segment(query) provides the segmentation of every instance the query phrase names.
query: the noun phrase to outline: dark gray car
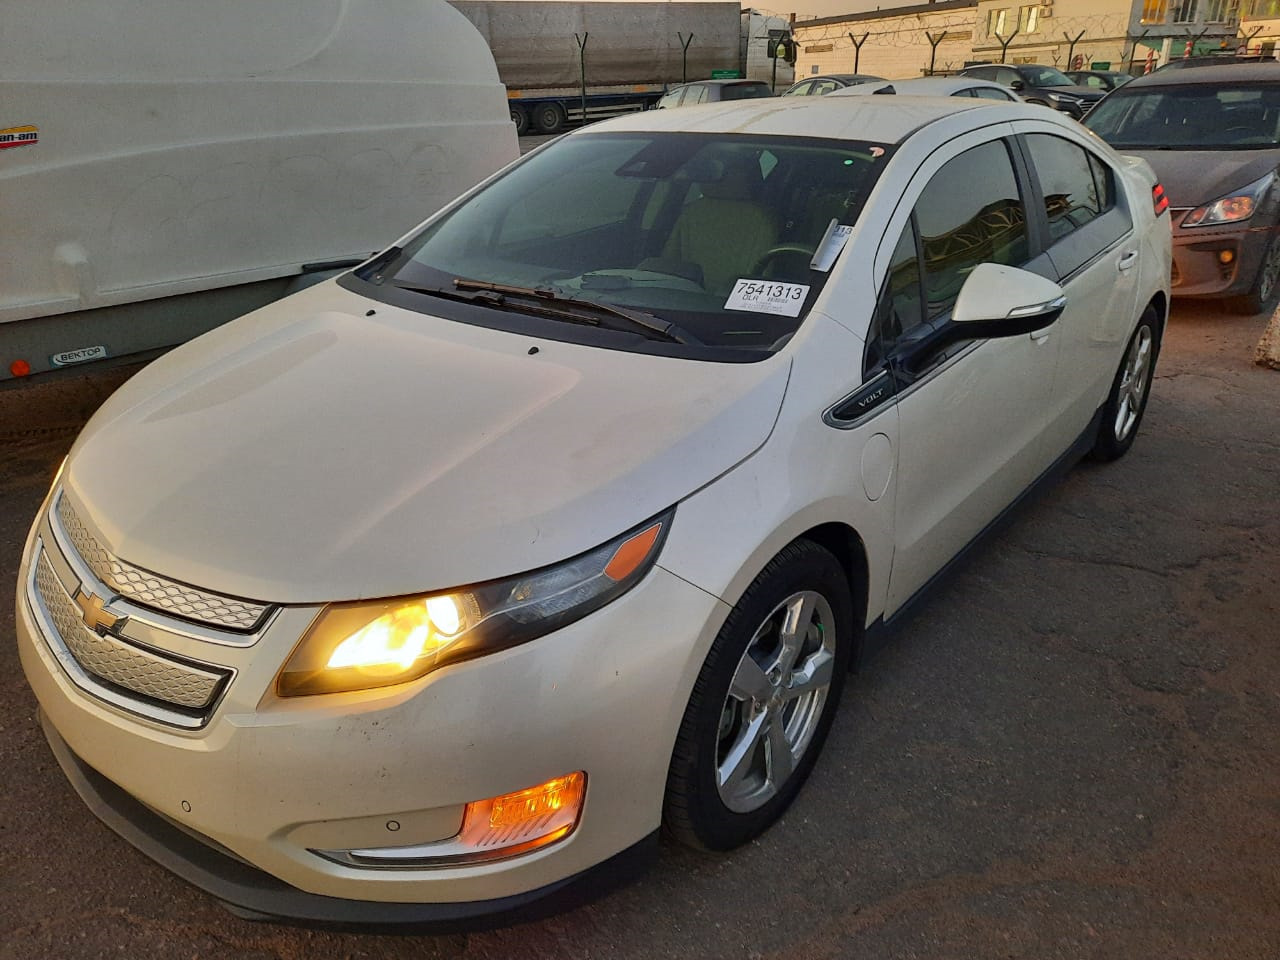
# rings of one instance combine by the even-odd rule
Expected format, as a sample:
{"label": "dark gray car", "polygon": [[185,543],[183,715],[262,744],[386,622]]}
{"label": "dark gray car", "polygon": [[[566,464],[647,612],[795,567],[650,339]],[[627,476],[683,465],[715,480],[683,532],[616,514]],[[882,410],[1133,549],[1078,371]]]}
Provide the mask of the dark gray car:
{"label": "dark gray car", "polygon": [[983,64],[966,67],[959,74],[989,80],[1012,89],[1025,101],[1047,106],[1065,113],[1080,120],[1095,103],[1103,97],[1104,91],[1075,84],[1061,71],[1053,67],[1036,64]]}
{"label": "dark gray car", "polygon": [[1280,63],[1227,65],[1156,73],[1136,79],[1108,96],[1086,120],[1086,125],[1120,152],[1145,158],[1158,174],[1171,206],[1173,230],[1173,295],[1188,297],[1232,298],[1237,308],[1250,314],[1272,307],[1280,293],[1280,243],[1276,242],[1280,203],[1277,169],[1280,164]]}

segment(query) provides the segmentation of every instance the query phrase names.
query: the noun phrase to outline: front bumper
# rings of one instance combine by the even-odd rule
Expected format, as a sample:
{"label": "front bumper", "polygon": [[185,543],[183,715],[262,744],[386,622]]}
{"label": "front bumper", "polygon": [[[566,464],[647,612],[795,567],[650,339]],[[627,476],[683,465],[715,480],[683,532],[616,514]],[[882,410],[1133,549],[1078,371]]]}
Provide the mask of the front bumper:
{"label": "front bumper", "polygon": [[39,721],[57,761],[76,792],[97,817],[141,852],[198,888],[219,899],[230,911],[245,919],[264,919],[351,929],[372,929],[403,933],[444,933],[528,922],[598,899],[641,874],[656,858],[658,831],[594,867],[531,892],[489,900],[446,904],[416,904],[355,901],[307,893],[289,885],[180,828],[143,805],[75,756],[41,711]]}
{"label": "front bumper", "polygon": [[[52,535],[44,520],[27,546],[15,615],[20,659],[56,748],[65,743],[63,767],[94,809],[142,809],[150,826],[121,829],[122,813],[105,820],[156,860],[239,909],[306,921],[420,923],[469,920],[548,899],[571,879],[647,841],[659,826],[670,753],[694,678],[729,607],[659,566],[629,593],[583,620],[522,646],[439,670],[413,683],[363,693],[277,699],[272,692],[274,674],[316,611],[285,607],[251,647],[216,647],[192,636],[176,654],[233,669],[234,679],[202,727],[181,730],[128,711],[79,687],[53,652],[25,587],[38,540]],[[466,803],[523,789],[578,769],[587,772],[587,793],[578,827],[560,842],[508,859],[473,864],[360,866],[336,862],[313,852],[443,844],[458,833]],[[223,850],[221,864],[241,862],[234,884],[209,872],[210,849]],[[378,912],[359,904],[403,904]]]}
{"label": "front bumper", "polygon": [[[1272,232],[1269,228],[1256,226],[1251,222],[1222,228],[1204,227],[1184,229],[1176,224],[1189,211],[1181,209],[1174,211],[1172,294],[1177,297],[1221,298],[1242,295],[1250,289],[1260,268]],[[1230,262],[1224,264],[1221,259],[1223,251],[1230,251]]]}

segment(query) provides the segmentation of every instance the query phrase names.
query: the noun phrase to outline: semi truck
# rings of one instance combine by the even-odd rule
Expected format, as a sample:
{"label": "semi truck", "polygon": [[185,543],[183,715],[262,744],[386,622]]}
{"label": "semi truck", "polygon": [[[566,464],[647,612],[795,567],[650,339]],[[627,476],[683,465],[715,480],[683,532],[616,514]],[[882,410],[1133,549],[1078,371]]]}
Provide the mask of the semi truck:
{"label": "semi truck", "polygon": [[672,86],[691,80],[745,75],[743,29],[747,21],[738,2],[572,2],[565,0],[531,3],[508,0],[449,0],[477,29],[490,47],[507,95],[510,116],[518,132],[556,133],[566,126],[645,109],[655,102]]}
{"label": "semi truck", "polygon": [[0,42],[0,288],[0,379],[32,375],[99,359],[142,354],[182,342],[307,284],[368,258],[462,192],[518,156],[518,145],[493,57],[478,31],[443,0],[224,0],[206,5],[165,0],[97,0],[92,4],[7,4]]}

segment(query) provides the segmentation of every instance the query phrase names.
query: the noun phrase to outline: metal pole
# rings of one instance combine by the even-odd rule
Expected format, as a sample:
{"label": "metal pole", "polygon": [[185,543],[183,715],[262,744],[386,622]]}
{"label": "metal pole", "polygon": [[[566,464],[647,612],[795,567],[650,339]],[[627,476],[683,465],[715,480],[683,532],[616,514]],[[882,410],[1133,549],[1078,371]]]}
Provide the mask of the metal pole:
{"label": "metal pole", "polygon": [[853,43],[855,47],[855,56],[854,73],[859,73],[860,55],[860,51],[862,46],[866,41],[869,36],[869,32],[865,32],[861,39],[856,39],[852,33],[848,33],[849,38]]}
{"label": "metal pole", "polygon": [[581,112],[580,123],[586,124],[586,91],[585,68],[585,49],[589,33],[584,32],[580,40],[577,33],[573,34],[578,45],[580,57],[580,94]]}
{"label": "metal pole", "polygon": [[1063,36],[1069,43],[1068,55],[1067,60],[1068,69],[1074,69],[1073,58],[1074,48],[1079,41],[1085,35],[1085,31],[1081,30],[1079,34],[1073,39],[1064,31]]}
{"label": "metal pole", "polygon": [[687,39],[683,37],[682,33],[678,32],[677,36],[680,40],[682,44],[682,83],[687,82],[687,51],[694,35],[691,33]]}
{"label": "metal pole", "polygon": [[935,72],[936,58],[936,54],[937,48],[946,36],[948,31],[944,31],[935,39],[931,34],[926,32],[926,36],[931,45],[931,57],[928,75],[933,76]]}
{"label": "metal pole", "polygon": [[997,40],[1001,43],[1002,47],[1001,64],[1006,63],[1007,51],[1008,47],[1020,31],[1020,27],[1014,29],[1014,31],[1007,39],[1003,38],[1000,34],[996,34]]}

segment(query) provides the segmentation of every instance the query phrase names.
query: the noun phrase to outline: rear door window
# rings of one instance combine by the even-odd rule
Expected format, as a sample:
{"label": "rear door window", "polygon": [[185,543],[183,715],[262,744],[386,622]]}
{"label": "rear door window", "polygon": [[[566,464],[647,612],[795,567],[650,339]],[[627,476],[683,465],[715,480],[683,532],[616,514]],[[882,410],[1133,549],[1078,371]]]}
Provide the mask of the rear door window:
{"label": "rear door window", "polygon": [[1060,278],[1066,279],[1131,232],[1132,224],[1128,212],[1119,205],[1116,184],[1117,174],[1103,158],[1071,140],[1048,134],[1034,133],[1023,138],[1029,164],[1037,182],[1048,230],[1048,253]]}

